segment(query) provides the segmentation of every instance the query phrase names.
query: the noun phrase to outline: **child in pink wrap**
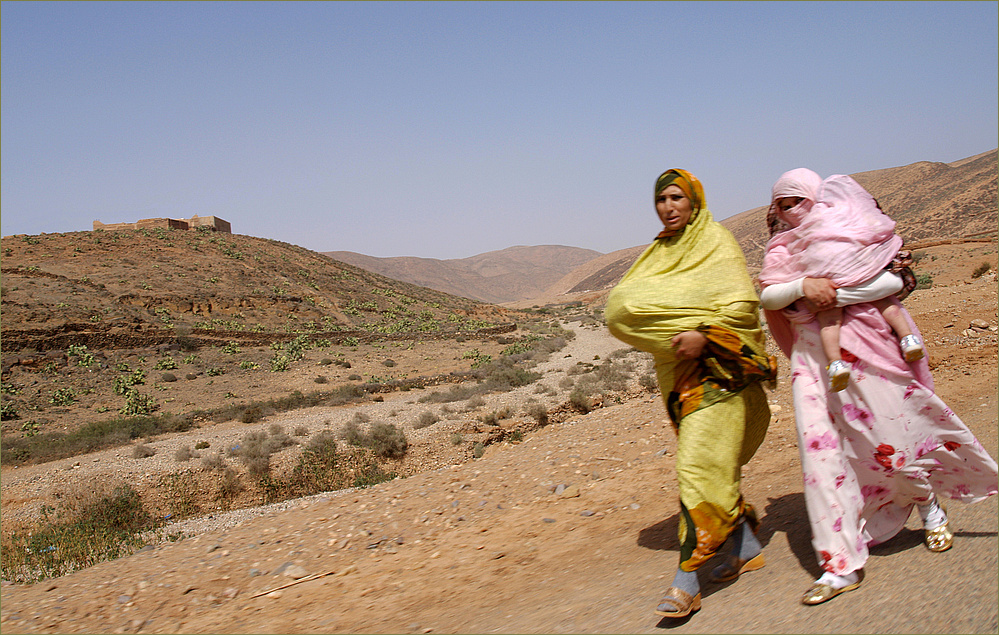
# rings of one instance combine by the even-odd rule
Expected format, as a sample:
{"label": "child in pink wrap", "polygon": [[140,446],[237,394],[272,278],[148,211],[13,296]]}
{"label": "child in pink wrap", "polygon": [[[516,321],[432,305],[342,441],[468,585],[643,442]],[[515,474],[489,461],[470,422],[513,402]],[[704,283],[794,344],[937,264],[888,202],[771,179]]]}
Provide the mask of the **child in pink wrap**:
{"label": "child in pink wrap", "polygon": [[[872,284],[888,289],[902,282],[883,270],[892,261],[902,244],[902,239],[894,233],[895,223],[881,211],[873,197],[850,176],[835,175],[823,181],[811,170],[800,168],[786,173],[774,186],[770,214],[789,228],[773,237],[764,258],[760,279],[766,285],[785,284],[788,292],[799,292],[802,278],[827,278],[837,287],[869,288]],[[850,368],[841,358],[839,337],[843,305],[852,304],[850,291],[845,289],[837,297],[837,307],[816,312],[822,346],[829,362],[827,373],[831,390],[837,392],[845,389],[850,377]],[[872,302],[900,339],[900,345],[906,362],[913,362],[925,356],[922,343],[912,330],[893,298],[885,297]]]}

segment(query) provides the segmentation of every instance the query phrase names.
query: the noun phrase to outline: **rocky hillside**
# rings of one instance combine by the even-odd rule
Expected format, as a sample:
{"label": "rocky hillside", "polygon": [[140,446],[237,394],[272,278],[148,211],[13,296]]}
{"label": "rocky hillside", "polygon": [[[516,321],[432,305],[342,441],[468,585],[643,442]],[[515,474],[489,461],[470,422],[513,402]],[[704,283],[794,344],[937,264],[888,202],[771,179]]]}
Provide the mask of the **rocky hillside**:
{"label": "rocky hillside", "polygon": [[[949,164],[921,162],[901,167],[859,173],[851,175],[875,196],[886,213],[897,222],[896,230],[912,248],[953,240],[974,239],[995,240],[997,221],[997,151],[994,150]],[[641,245],[601,256],[572,271],[545,291],[533,303],[577,301],[598,301],[616,284],[645,247]],[[744,251],[750,270],[758,270],[768,237],[765,220],[767,206],[763,205],[724,220],[722,224],[732,231]]]}
{"label": "rocky hillside", "polygon": [[452,294],[487,302],[500,303],[537,297],[547,288],[577,267],[602,255],[593,250],[557,245],[517,246],[461,259],[440,260],[429,258],[405,257],[378,258],[348,251],[322,252],[327,256],[389,277]]}
{"label": "rocky hillside", "polygon": [[66,347],[70,343],[101,348],[148,345],[174,340],[177,336],[265,343],[300,333],[323,333],[334,336],[393,335],[416,333],[424,337],[459,328],[480,328],[508,321],[501,308],[394,280],[286,243],[248,236],[162,229],[158,230],[101,231],[3,237],[2,242],[3,352],[29,347],[38,350]]}

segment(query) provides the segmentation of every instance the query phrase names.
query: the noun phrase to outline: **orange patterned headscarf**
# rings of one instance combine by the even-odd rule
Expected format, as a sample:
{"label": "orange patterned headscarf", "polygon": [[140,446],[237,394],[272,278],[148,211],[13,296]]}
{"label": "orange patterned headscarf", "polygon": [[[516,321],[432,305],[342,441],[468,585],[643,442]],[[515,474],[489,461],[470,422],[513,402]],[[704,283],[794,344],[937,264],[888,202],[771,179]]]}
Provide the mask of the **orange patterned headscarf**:
{"label": "orange patterned headscarf", "polygon": [[[689,221],[688,225],[696,218],[699,211],[705,206],[703,186],[698,179],[687,171],[682,169],[670,169],[660,175],[655,183],[654,200],[668,185],[677,185],[691,201],[693,212]],[[670,237],[682,231],[670,232],[664,229],[656,238]]]}

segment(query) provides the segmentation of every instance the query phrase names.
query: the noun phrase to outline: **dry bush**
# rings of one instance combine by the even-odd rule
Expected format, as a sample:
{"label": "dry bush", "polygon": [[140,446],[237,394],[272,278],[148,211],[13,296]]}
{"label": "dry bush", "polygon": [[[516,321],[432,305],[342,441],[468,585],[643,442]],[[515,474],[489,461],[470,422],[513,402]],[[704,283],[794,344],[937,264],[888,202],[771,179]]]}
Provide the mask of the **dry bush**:
{"label": "dry bush", "polygon": [[198,453],[193,451],[188,445],[183,445],[177,449],[174,455],[175,462],[186,462],[193,458],[198,458]]}
{"label": "dry bush", "polygon": [[416,429],[424,428],[434,424],[441,419],[431,411],[428,410],[421,413],[417,421],[413,427]]}
{"label": "dry bush", "polygon": [[468,412],[475,410],[482,407],[486,405],[485,399],[482,396],[478,395],[473,397],[467,401],[465,407],[465,411]]}
{"label": "dry bush", "polygon": [[221,471],[226,467],[225,462],[221,453],[215,452],[213,454],[203,457],[201,461],[201,467],[206,470],[211,471]]}
{"label": "dry bush", "polygon": [[156,454],[156,450],[152,447],[143,443],[138,445],[134,446],[132,453],[133,458],[146,458],[154,456]]}
{"label": "dry bush", "polygon": [[525,408],[524,413],[533,418],[540,425],[547,425],[548,421],[548,410],[544,405],[538,402],[528,402]]}

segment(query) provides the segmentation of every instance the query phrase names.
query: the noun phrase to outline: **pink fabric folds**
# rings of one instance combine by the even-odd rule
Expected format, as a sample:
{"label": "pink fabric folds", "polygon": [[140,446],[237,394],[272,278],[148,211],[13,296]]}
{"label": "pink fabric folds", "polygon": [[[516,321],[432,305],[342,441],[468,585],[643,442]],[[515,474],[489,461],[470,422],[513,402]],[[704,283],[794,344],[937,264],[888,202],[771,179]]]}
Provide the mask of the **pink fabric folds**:
{"label": "pink fabric folds", "polygon": [[[890,263],[902,244],[902,239],[894,233],[895,223],[879,209],[873,197],[858,183],[848,175],[834,175],[822,181],[812,170],[801,168],[783,174],[774,186],[772,209],[790,228],[774,235],[767,244],[759,279],[761,286],[794,281],[803,277],[828,278],[839,287],[855,286],[873,277]],[[844,307],[844,318],[840,333],[841,347],[859,357],[894,372],[905,372],[909,367],[923,385],[932,389],[933,384],[926,358],[910,365],[902,359],[895,337],[881,314],[870,303]],[[818,332],[818,325],[813,315],[799,302],[781,311],[765,311],[770,332],[786,355],[790,356],[794,338],[792,323],[801,324]],[[800,197],[804,199],[799,205],[784,212],[775,209],[776,200],[783,197]],[[914,334],[920,333],[903,308]]]}
{"label": "pink fabric folds", "polygon": [[[773,236],[768,244],[759,280],[764,285],[788,282],[804,277],[827,278],[840,287],[853,286],[868,280],[889,264],[902,245],[902,239],[894,233],[895,223],[879,209],[873,197],[848,175],[834,175],[821,182],[813,205],[808,199],[784,213],[777,212],[778,216],[792,227]],[[777,184],[788,181],[786,174]],[[782,194],[779,196],[801,196],[801,194]]]}

